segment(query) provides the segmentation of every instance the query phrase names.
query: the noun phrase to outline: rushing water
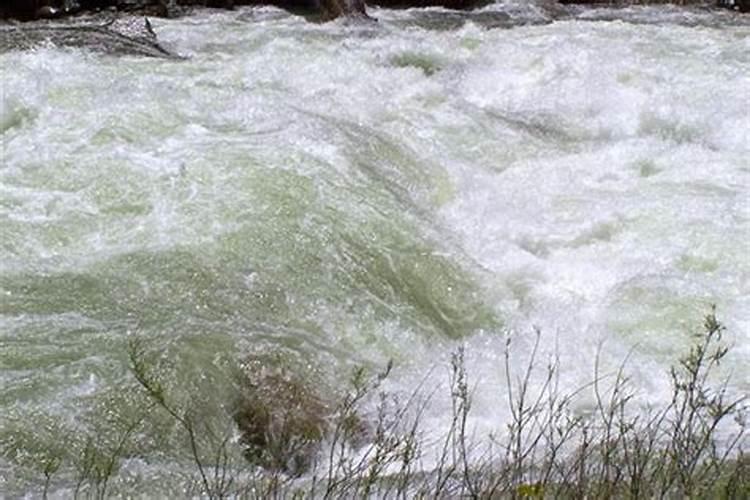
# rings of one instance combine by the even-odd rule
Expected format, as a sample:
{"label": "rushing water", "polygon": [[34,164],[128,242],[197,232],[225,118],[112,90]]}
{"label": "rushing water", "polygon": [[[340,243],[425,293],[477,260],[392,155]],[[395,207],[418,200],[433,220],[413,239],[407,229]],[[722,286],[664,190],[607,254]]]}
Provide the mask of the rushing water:
{"label": "rushing water", "polygon": [[[372,11],[380,22],[363,26],[340,22],[318,25],[274,9],[199,14],[183,19],[153,23],[162,41],[190,59],[178,62],[131,57],[118,58],[50,47],[0,54],[2,160],[0,182],[0,440],[23,434],[52,447],[59,436],[41,431],[53,419],[71,428],[88,425],[91,411],[132,384],[125,353],[128,335],[139,334],[183,377],[177,386],[254,352],[291,352],[327,380],[344,380],[353,365],[396,363],[388,389],[409,392],[427,376],[442,384],[449,353],[464,344],[472,382],[477,384],[473,422],[480,433],[501,429],[504,417],[502,363],[506,334],[512,332],[520,366],[524,364],[533,326],[541,328],[546,351],[560,355],[563,385],[571,390],[591,380],[596,352],[610,368],[629,355],[628,370],[646,402],[666,400],[666,368],[683,352],[712,302],[729,329],[730,359],[723,367],[737,392],[750,393],[750,23],[729,14],[654,9],[621,11],[618,20],[600,10],[547,24],[544,12],[522,2],[493,6],[467,20],[439,11]],[[27,478],[20,467],[0,458],[0,491],[20,493]],[[158,476],[172,467],[169,454],[155,450],[150,461],[129,463],[130,473]],[[438,402],[425,415],[429,427],[445,426],[445,406]]]}

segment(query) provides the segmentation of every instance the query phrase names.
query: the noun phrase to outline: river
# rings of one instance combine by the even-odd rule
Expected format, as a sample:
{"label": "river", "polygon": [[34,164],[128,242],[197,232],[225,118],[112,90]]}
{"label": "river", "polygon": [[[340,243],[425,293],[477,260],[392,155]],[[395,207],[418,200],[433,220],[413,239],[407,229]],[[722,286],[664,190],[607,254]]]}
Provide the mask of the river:
{"label": "river", "polygon": [[[687,349],[711,303],[728,329],[729,359],[721,366],[735,392],[750,394],[750,20],[725,13],[671,9],[582,10],[578,17],[550,22],[535,4],[507,2],[487,7],[467,20],[437,9],[411,11],[371,10],[377,24],[314,23],[273,8],[198,13],[182,19],[152,21],[162,43],[189,58],[179,61],[101,55],[83,50],[48,47],[0,54],[2,160],[0,174],[0,442],[25,434],[50,447],[60,437],[44,426],[86,427],[103,401],[117,400],[133,383],[126,356],[127,338],[138,334],[173,369],[175,392],[207,391],[194,379],[220,372],[230,361],[280,351],[316,373],[331,386],[343,385],[354,365],[395,366],[384,387],[406,395],[419,385],[446,386],[450,354],[463,344],[474,395],[471,423],[478,436],[502,428],[506,419],[502,362],[507,337],[512,336],[513,366],[523,368],[537,327],[542,333],[542,357],[559,356],[562,386],[571,391],[591,381],[597,355],[605,372],[628,358],[627,369],[644,405],[669,400],[667,369]],[[147,458],[130,459],[123,467],[122,489],[137,475],[149,492],[177,468],[169,453],[154,447]],[[18,496],[37,479],[8,457],[0,458],[0,489]],[[428,430],[445,427],[447,402],[437,397],[424,416]]]}

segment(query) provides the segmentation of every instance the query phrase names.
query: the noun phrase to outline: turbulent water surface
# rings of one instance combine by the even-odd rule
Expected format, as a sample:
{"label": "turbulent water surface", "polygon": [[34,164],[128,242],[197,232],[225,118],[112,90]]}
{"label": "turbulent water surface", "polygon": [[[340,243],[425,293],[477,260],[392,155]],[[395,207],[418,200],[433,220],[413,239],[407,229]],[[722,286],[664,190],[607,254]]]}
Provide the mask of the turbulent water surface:
{"label": "turbulent water surface", "polygon": [[[479,434],[501,429],[504,420],[502,362],[506,336],[511,331],[521,367],[537,325],[542,331],[544,348],[561,356],[562,384],[571,390],[591,380],[597,350],[605,367],[615,367],[629,354],[629,371],[647,403],[667,400],[666,369],[686,347],[714,302],[734,347],[724,368],[735,391],[750,392],[750,23],[730,14],[653,9],[622,11],[616,16],[596,10],[547,24],[544,12],[523,2],[494,5],[466,19],[441,11],[372,11],[380,22],[358,26],[340,22],[318,25],[275,9],[206,13],[153,24],[165,46],[190,58],[183,61],[111,56],[49,46],[0,54],[2,160],[0,174],[0,441],[25,439],[42,447],[55,446],[58,437],[44,426],[87,427],[104,401],[115,406],[132,382],[126,358],[126,339],[137,334],[177,373],[174,391],[222,394],[221,384],[209,376],[234,359],[280,351],[318,373],[328,388],[343,384],[353,365],[396,363],[387,388],[408,393],[427,376],[443,384],[447,358],[456,347],[463,344],[476,392],[473,421]],[[149,460],[130,460],[121,473],[130,478],[169,476],[176,463],[157,443]],[[21,493],[32,474],[7,456],[0,459],[0,491]],[[445,406],[438,397],[424,418],[429,428],[445,426]]]}

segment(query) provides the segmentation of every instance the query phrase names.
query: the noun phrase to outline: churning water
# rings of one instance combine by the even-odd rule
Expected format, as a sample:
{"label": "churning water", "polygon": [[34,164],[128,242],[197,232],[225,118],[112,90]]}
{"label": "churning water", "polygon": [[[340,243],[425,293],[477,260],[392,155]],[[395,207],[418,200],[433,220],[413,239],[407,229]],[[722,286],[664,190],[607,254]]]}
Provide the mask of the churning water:
{"label": "churning water", "polygon": [[[465,344],[470,381],[476,385],[473,424],[479,434],[503,428],[502,362],[506,336],[512,334],[520,367],[526,360],[533,326],[541,328],[545,349],[560,355],[563,385],[573,390],[591,380],[597,351],[610,369],[629,355],[628,370],[646,403],[667,399],[666,369],[685,349],[710,305],[715,303],[733,349],[724,368],[734,390],[750,393],[750,23],[724,14],[655,9],[622,11],[614,21],[598,10],[544,25],[544,13],[523,2],[492,6],[467,22],[442,11],[372,11],[380,22],[363,26],[337,22],[318,25],[271,8],[207,14],[153,24],[163,42],[190,59],[178,62],[131,57],[117,58],[51,47],[0,54],[2,160],[0,178],[0,439],[26,434],[52,447],[56,436],[41,431],[51,420],[71,429],[86,425],[103,402],[117,399],[131,383],[125,351],[128,335],[140,334],[178,374],[182,389],[234,359],[266,351],[284,351],[335,384],[343,384],[352,366],[396,363],[389,390],[409,392],[420,383],[444,384],[448,355]],[[0,490],[18,493],[25,478],[19,465],[0,459]],[[155,444],[148,468],[136,459],[125,468],[157,476],[175,465]],[[424,417],[436,430],[447,423],[439,400]]]}

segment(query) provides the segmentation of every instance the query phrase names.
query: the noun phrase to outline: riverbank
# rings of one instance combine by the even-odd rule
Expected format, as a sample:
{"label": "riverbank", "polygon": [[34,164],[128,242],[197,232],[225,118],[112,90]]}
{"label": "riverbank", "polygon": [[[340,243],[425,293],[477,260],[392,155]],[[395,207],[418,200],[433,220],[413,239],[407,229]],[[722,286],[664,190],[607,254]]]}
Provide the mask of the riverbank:
{"label": "riverbank", "polygon": [[[368,3],[361,0],[10,0],[0,7],[0,19],[14,19],[22,21],[57,18],[107,10],[145,16],[166,17],[175,17],[183,15],[192,8],[201,7],[224,9],[231,9],[242,6],[272,5],[322,21],[344,16],[367,16],[365,2],[369,5],[390,8],[416,8],[439,7],[456,10],[470,10],[482,7],[492,3],[487,0],[372,0]],[[559,0],[562,5],[604,5],[612,7],[639,5],[670,4],[685,6],[713,6],[745,12],[750,11],[750,0]],[[549,0],[550,8],[556,0]]]}
{"label": "riverbank", "polygon": [[[484,29],[509,28],[567,20],[596,21],[620,21],[643,24],[666,23],[687,26],[703,26],[742,25],[747,19],[743,16],[737,16],[727,9],[718,9],[704,1],[682,6],[670,4],[649,5],[641,4],[632,5],[597,2],[559,4],[553,1],[543,0],[528,4],[525,8],[486,7],[478,10],[414,9],[408,10],[410,19],[402,24],[404,28],[417,27],[421,29],[443,31],[456,29],[470,22]],[[85,12],[52,20],[39,19],[21,23],[13,21],[0,22],[0,52],[15,50],[27,50],[46,45],[74,48],[84,48],[113,55],[137,55],[178,60],[182,57],[178,48],[162,46],[146,14],[153,13],[149,4],[132,9],[127,9],[121,12],[114,8],[102,11]],[[309,9],[304,11],[293,9],[296,14],[316,23],[329,18],[318,11]],[[176,7],[180,10],[173,11],[173,17],[187,15],[196,7]],[[361,18],[346,20],[354,24],[366,24],[373,19]],[[250,9],[239,17],[249,19],[253,17]],[[204,12],[220,12],[209,9]]]}

